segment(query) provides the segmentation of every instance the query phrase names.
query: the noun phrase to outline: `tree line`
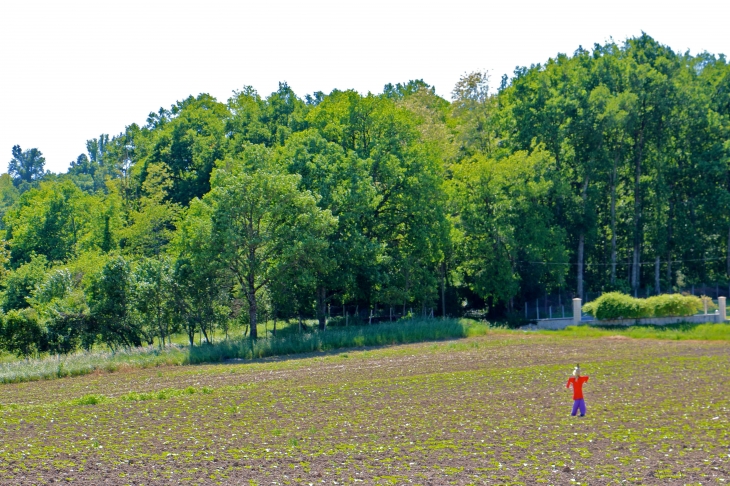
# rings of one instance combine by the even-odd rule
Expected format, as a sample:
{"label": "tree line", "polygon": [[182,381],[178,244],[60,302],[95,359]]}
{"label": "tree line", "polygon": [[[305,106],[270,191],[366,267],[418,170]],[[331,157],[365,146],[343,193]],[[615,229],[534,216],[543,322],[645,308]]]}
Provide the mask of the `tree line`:
{"label": "tree line", "polygon": [[466,308],[489,308],[492,316],[513,316],[525,301],[562,288],[581,296],[587,291],[666,292],[691,282],[726,282],[730,273],[730,69],[724,55],[677,53],[644,34],[620,44],[608,43],[518,69],[491,91],[486,72],[463,74],[447,101],[422,79],[386,86],[380,95],[337,90],[298,97],[285,82],[266,98],[247,86],[223,103],[204,93],[151,113],[143,126],[132,124],[116,136],[101,135],[61,174],[46,172],[41,151],[14,146],[7,174],[0,175],[2,346],[23,356],[42,351],[61,352],[102,344],[113,348],[167,341],[174,332],[203,335],[245,324],[255,339],[260,316],[315,317],[324,330],[328,305],[389,306],[403,313],[434,306],[441,315],[457,315]]}

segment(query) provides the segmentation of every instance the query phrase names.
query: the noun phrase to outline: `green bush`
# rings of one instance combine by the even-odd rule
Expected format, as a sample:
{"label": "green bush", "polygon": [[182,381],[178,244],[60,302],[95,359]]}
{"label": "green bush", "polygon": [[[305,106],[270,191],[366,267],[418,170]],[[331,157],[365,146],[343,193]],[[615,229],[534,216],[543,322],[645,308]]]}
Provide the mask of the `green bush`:
{"label": "green bush", "polygon": [[597,319],[601,320],[626,318],[629,319],[647,317],[647,309],[645,305],[642,305],[642,299],[636,299],[628,295],[617,292],[611,292],[602,295],[594,301],[588,303],[583,306],[583,312],[593,315]]}
{"label": "green bush", "polygon": [[32,309],[23,309],[21,310],[11,310],[2,317],[2,332],[0,332],[0,341],[1,347],[10,352],[15,354],[19,357],[27,358],[44,350],[46,337],[44,331],[39,322],[37,313]]}
{"label": "green bush", "polygon": [[[700,297],[677,294],[665,294],[644,299],[639,299],[617,292],[610,292],[603,295],[594,301],[583,305],[583,312],[590,314],[599,320],[626,319],[632,319],[657,317],[692,316],[703,309],[703,304]],[[715,308],[714,304],[710,303],[708,310]]]}
{"label": "green bush", "polygon": [[46,268],[48,262],[44,256],[33,255],[31,261],[22,265],[18,268],[8,274],[3,283],[5,290],[4,296],[2,300],[2,307],[5,312],[29,307],[28,298],[31,297],[33,290],[44,281]]}
{"label": "green bush", "polygon": [[646,299],[647,303],[652,310],[652,316],[657,317],[682,316],[688,316],[693,315],[702,310],[703,306],[702,300],[696,296],[676,294],[663,294]]}

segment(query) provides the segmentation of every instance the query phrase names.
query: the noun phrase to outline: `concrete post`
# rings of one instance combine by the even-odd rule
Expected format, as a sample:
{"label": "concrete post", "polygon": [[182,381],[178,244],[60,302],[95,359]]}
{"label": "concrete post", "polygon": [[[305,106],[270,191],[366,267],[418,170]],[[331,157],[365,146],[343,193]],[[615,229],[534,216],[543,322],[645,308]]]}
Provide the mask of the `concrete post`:
{"label": "concrete post", "polygon": [[727,320],[726,309],[726,297],[718,297],[719,317],[720,322],[724,322]]}
{"label": "concrete post", "polygon": [[580,324],[581,320],[582,311],[581,309],[582,307],[580,298],[574,298],[573,301],[573,324]]}

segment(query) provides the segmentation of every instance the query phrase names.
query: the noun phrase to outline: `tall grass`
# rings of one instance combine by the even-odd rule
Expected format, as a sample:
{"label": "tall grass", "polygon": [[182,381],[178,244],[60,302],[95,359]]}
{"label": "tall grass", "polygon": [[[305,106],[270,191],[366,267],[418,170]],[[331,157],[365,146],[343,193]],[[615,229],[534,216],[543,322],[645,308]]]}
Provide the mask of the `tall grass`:
{"label": "tall grass", "polygon": [[283,337],[255,340],[240,338],[194,347],[175,345],[159,349],[152,347],[133,349],[114,353],[110,352],[79,353],[67,356],[51,356],[43,358],[0,363],[0,383],[21,382],[89,374],[98,371],[111,372],[126,368],[144,368],[168,365],[179,365],[218,362],[230,359],[250,359],[324,351],[354,347],[399,344],[473,336],[486,334],[488,325],[462,319],[437,320],[433,319],[418,319],[378,325],[331,328],[325,331],[298,334],[288,333]]}
{"label": "tall grass", "polygon": [[253,341],[249,340],[230,340],[209,346],[195,347],[190,350],[189,361],[192,364],[221,361],[229,359],[250,359],[324,351],[355,347],[402,344],[481,335],[485,334],[490,326],[463,319],[436,320],[432,319],[417,319],[370,326],[331,328],[324,332],[317,332],[288,335],[284,337]]}
{"label": "tall grass", "polygon": [[126,368],[144,368],[168,365],[181,365],[188,362],[188,350],[180,346],[172,346],[161,350],[151,347],[133,349],[115,352],[82,352],[65,356],[50,356],[38,359],[31,359],[0,363],[0,383],[10,383],[32,381],[89,374],[98,371],[104,371],[111,372]]}
{"label": "tall grass", "polygon": [[[402,344],[485,335],[491,329],[489,325],[466,319],[416,319],[368,326],[334,327],[323,332],[297,333],[288,332],[279,337],[253,341],[245,338],[233,339],[213,344],[192,347],[175,345],[160,349],[152,347],[134,349],[114,353],[110,352],[79,353],[63,357],[50,356],[43,358],[0,363],[0,383],[21,382],[83,375],[99,371],[111,372],[126,368],[145,368],[169,365],[181,365],[219,362],[230,359],[251,359],[327,351],[357,347]],[[730,341],[730,324],[680,324],[661,326],[605,327],[579,326],[557,331],[536,331],[550,336],[569,338],[595,338],[619,335],[634,338],[685,340],[689,339]],[[522,333],[501,328],[500,334]]]}

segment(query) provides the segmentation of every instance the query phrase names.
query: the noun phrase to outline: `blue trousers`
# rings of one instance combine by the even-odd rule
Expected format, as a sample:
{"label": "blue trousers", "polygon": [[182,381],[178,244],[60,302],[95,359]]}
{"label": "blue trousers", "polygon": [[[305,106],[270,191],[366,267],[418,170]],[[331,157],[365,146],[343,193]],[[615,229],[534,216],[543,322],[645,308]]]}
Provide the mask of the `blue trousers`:
{"label": "blue trousers", "polygon": [[586,407],[584,399],[576,399],[578,400],[574,400],[574,404],[572,410],[571,416],[575,416],[578,410],[580,410],[580,416],[585,416],[586,412]]}

